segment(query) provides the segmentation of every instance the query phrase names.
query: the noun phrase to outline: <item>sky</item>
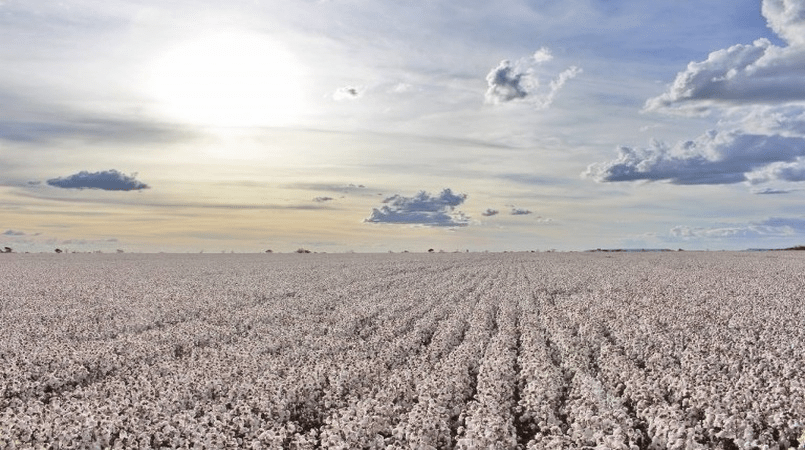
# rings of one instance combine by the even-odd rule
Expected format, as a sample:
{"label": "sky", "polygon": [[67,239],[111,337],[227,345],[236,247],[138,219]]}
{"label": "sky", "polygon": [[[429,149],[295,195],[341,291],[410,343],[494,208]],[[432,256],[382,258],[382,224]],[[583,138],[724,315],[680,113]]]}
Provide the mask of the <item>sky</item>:
{"label": "sky", "polygon": [[363,0],[103,1],[0,0],[0,235],[0,244],[18,251],[237,252],[292,252],[299,248],[322,252],[582,250],[601,248],[741,249],[790,247],[805,241],[805,0],[701,0],[696,2],[624,0],[376,1]]}

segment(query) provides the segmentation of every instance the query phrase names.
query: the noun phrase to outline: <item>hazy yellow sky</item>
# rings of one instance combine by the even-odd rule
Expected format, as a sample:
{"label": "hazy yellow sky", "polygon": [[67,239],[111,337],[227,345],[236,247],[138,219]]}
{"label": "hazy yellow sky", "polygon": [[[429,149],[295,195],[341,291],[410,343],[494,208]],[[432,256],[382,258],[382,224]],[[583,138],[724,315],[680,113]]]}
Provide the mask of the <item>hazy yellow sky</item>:
{"label": "hazy yellow sky", "polygon": [[0,230],[0,244],[21,251],[86,250],[252,252],[267,250],[372,251],[584,249],[606,247],[737,249],[797,245],[805,232],[800,183],[805,179],[805,0],[708,0],[695,3],[573,0],[563,3],[517,0],[490,3],[329,1],[165,1],[51,2],[4,0],[0,6]]}

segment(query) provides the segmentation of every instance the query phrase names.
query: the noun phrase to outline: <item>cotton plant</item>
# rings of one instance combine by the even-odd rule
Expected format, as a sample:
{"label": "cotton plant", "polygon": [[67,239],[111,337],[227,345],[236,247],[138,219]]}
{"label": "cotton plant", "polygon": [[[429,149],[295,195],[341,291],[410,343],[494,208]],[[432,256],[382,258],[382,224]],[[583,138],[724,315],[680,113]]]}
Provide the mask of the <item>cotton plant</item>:
{"label": "cotton plant", "polygon": [[701,449],[733,445],[743,448],[805,448],[805,378],[799,366],[805,350],[791,343],[805,340],[800,294],[805,287],[800,256],[785,254],[620,254],[611,258],[595,254],[450,254],[438,260],[423,254],[304,258],[291,261],[247,255],[221,263],[208,257],[175,255],[113,255],[101,268],[92,259],[76,260],[68,271],[60,260],[24,256],[4,263],[3,272],[17,281],[4,294],[0,326],[0,448],[293,448],[457,449],[668,448]]}

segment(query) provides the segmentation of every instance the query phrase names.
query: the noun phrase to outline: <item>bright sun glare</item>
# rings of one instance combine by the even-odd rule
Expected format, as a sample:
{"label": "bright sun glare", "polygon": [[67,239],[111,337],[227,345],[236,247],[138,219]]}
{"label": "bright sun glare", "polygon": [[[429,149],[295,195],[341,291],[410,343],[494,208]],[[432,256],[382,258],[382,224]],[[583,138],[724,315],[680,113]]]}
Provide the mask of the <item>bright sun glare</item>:
{"label": "bright sun glare", "polygon": [[156,101],[159,112],[176,121],[199,125],[217,127],[249,127],[282,125],[294,122],[303,111],[304,105],[302,82],[303,71],[293,54],[268,37],[255,33],[233,32],[221,32],[182,42],[166,51],[156,60],[149,75],[149,89]]}

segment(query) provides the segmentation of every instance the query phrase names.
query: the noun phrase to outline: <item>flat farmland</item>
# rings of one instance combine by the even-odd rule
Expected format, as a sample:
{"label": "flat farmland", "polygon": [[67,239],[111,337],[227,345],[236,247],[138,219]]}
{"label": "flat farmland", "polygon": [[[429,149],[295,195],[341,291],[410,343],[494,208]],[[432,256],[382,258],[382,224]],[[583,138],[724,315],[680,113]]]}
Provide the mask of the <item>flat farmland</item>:
{"label": "flat farmland", "polygon": [[805,252],[677,252],[661,253],[268,254],[242,255],[114,254],[0,254],[0,449],[30,448],[550,449],[591,448],[608,449],[805,448]]}

